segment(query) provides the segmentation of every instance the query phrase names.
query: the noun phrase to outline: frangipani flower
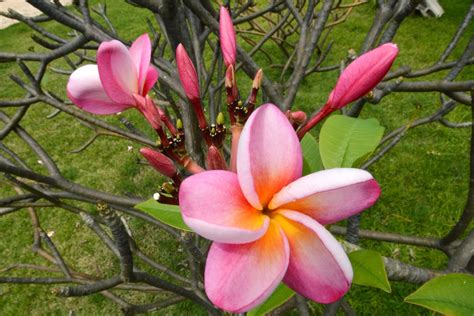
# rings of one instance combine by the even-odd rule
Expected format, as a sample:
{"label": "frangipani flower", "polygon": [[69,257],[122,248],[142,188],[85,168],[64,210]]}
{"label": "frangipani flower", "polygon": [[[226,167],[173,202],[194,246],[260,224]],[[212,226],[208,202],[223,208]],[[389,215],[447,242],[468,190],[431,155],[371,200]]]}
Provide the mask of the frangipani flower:
{"label": "frangipani flower", "polygon": [[101,43],[97,53],[97,65],[86,65],[79,68],[72,73],[67,84],[67,95],[79,107],[88,112],[96,114],[113,114],[127,109],[131,107],[138,107],[143,113],[145,102],[136,102],[143,99],[158,79],[158,71],[150,64],[151,54],[151,43],[147,34],[143,34],[135,40],[129,50],[124,44],[116,40]]}
{"label": "frangipani flower", "polygon": [[282,281],[301,295],[321,303],[331,303],[343,296],[349,289],[353,275],[351,265],[342,247],[323,225],[330,224],[360,212],[374,204],[380,194],[380,187],[369,173],[363,170],[347,168],[325,170],[302,177],[302,156],[301,147],[293,128],[284,114],[273,104],[265,104],[254,111],[243,128],[239,143],[237,158],[237,173],[220,170],[205,171],[187,178],[180,187],[179,201],[184,221],[198,234],[213,241],[207,259],[205,273],[205,287],[207,295],[216,306],[231,312],[244,312],[263,302]]}

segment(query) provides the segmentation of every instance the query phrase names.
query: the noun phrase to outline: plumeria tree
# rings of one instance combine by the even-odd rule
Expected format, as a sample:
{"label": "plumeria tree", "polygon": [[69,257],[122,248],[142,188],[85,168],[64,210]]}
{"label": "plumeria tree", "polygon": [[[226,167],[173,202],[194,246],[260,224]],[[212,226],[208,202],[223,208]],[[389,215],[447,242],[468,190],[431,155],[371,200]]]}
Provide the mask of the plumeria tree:
{"label": "plumeria tree", "polygon": [[[383,189],[366,169],[388,153],[411,128],[438,121],[449,127],[472,126],[471,122],[456,124],[444,119],[458,104],[472,105],[472,80],[455,80],[473,61],[474,41],[471,37],[459,59],[447,60],[467,29],[474,13],[473,4],[440,58],[426,69],[414,70],[409,66],[391,68],[400,50],[393,41],[399,27],[414,10],[420,1],[378,1],[373,22],[358,52],[351,52],[340,64],[326,65],[332,44],[326,41],[331,29],[344,22],[355,8],[367,1],[275,1],[259,4],[249,1],[214,3],[207,1],[128,0],[129,4],[151,11],[159,27],[149,21],[150,32],[139,35],[131,44],[119,37],[104,5],[91,8],[86,0],[76,1],[72,10],[52,1],[28,0],[45,15],[31,19],[13,11],[2,14],[23,22],[39,34],[32,38],[49,52],[0,53],[1,62],[16,62],[25,76],[9,76],[26,92],[24,98],[0,101],[0,107],[16,107],[14,116],[0,110],[0,140],[14,133],[36,154],[46,170],[40,172],[26,164],[21,154],[1,144],[0,171],[18,194],[1,198],[0,216],[28,207],[33,225],[35,252],[58,267],[63,277],[24,277],[0,276],[2,283],[54,284],[53,293],[65,297],[84,296],[99,293],[118,304],[127,315],[165,308],[187,299],[204,308],[210,315],[226,312],[260,315],[270,312],[277,314],[293,309],[306,316],[311,301],[325,304],[324,315],[335,315],[340,307],[348,315],[353,311],[344,298],[352,284],[376,287],[390,292],[389,279],[424,285],[405,300],[441,312],[455,315],[470,314],[474,309],[469,296],[474,287],[474,233],[468,230],[473,214],[474,144],[472,140],[469,197],[461,217],[442,239],[360,230],[360,213],[375,204]],[[86,150],[101,134],[121,137],[140,145],[140,156],[163,177],[154,196],[119,196],[75,183],[64,176],[51,156],[21,125],[27,110],[38,103],[44,103],[78,120],[97,134],[78,151]],[[121,266],[112,277],[101,278],[88,271],[75,271],[62,256],[48,234],[42,229],[36,211],[44,202],[79,216],[117,258]],[[366,104],[382,103],[385,96],[396,93],[435,91],[441,95],[438,110],[384,135],[384,128],[374,119],[357,118]],[[186,272],[181,274],[141,250],[123,214],[138,218],[168,233],[187,252]],[[438,249],[450,257],[445,269],[436,271],[406,263],[358,246],[360,237]],[[303,80],[319,72],[333,71],[339,79],[322,106],[316,105],[312,114],[292,107]],[[122,297],[120,290],[151,292],[160,289],[169,294],[145,305]],[[272,47],[287,59],[278,76],[264,76],[277,59],[263,50],[269,40],[278,43]],[[63,96],[51,92],[44,77],[51,71],[67,76]],[[157,136],[150,139],[127,119],[126,112],[138,111]],[[68,38],[42,28],[42,23],[53,20],[72,31]],[[422,77],[448,70],[444,80],[429,80]],[[58,59],[65,59],[71,70],[52,66]],[[267,65],[253,58],[260,53],[269,57]],[[96,205],[97,212],[88,211],[87,204]],[[247,79],[248,93],[239,87]],[[106,116],[120,117],[115,125]],[[347,225],[335,224],[347,218]]]}

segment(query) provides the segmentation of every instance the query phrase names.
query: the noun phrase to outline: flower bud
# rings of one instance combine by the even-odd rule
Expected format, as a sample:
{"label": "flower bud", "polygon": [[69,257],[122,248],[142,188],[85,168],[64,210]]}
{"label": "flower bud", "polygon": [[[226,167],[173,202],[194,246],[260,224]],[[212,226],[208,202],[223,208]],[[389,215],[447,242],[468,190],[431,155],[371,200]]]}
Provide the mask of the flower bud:
{"label": "flower bud", "polygon": [[216,119],[216,123],[219,125],[224,125],[225,123],[225,118],[223,113],[221,112],[219,112]]}
{"label": "flower bud", "polygon": [[199,83],[197,73],[195,68],[183,45],[179,44],[176,50],[176,59],[179,77],[186,95],[188,99],[192,101],[200,98]]}
{"label": "flower bud", "polygon": [[181,131],[182,129],[183,131],[184,126],[183,128],[183,123],[181,119],[178,118],[176,122],[176,125],[177,129]]}
{"label": "flower bud", "polygon": [[234,65],[236,61],[236,36],[235,31],[232,20],[228,10],[225,7],[221,6],[220,10],[219,33],[221,49],[224,60],[225,66]]}
{"label": "flower bud", "polygon": [[162,174],[166,176],[171,178],[175,176],[177,172],[177,170],[172,160],[163,154],[159,152],[149,148],[140,148],[140,152],[144,158],[148,161],[153,168]]}
{"label": "flower bud", "polygon": [[297,131],[298,136],[301,140],[305,133],[313,127],[319,122],[333,112],[362,97],[368,93],[382,80],[389,70],[393,63],[399,51],[397,45],[392,43],[387,43],[362,55],[354,60],[342,73],[330,95],[326,104]]}
{"label": "flower bud", "polygon": [[182,44],[179,44],[176,51],[176,58],[179,77],[186,95],[190,101],[193,107],[196,114],[200,129],[203,130],[207,127],[207,124],[200,98],[199,83],[197,74],[195,68],[184,47]]}
{"label": "flower bud", "polygon": [[227,170],[227,167],[224,158],[222,154],[216,146],[212,145],[208,147],[207,160],[207,166],[209,170]]}
{"label": "flower bud", "polygon": [[399,51],[398,47],[392,43],[387,43],[376,48],[362,55],[356,59],[344,70],[331,93],[327,102],[327,106],[334,110],[339,109],[352,102],[364,96],[376,86],[384,77],[392,65]]}
{"label": "flower bud", "polygon": [[292,112],[288,111],[287,116],[290,122],[291,123],[297,126],[301,125],[305,123],[307,119],[307,115],[306,113],[302,111],[298,111]]}

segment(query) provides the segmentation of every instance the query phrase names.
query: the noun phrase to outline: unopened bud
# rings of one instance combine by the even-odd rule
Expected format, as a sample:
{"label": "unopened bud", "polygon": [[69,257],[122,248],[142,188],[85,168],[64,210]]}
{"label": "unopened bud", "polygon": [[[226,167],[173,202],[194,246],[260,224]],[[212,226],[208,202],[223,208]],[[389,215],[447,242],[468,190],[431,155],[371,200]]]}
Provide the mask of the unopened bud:
{"label": "unopened bud", "polygon": [[224,125],[225,123],[225,118],[223,113],[221,112],[220,111],[216,119],[216,123],[219,125]]}
{"label": "unopened bud", "polygon": [[183,45],[179,44],[176,50],[176,59],[179,77],[185,93],[189,100],[194,101],[192,100],[200,99],[199,83],[197,73],[195,68]]}
{"label": "unopened bud", "polygon": [[219,30],[219,34],[221,49],[224,60],[225,65],[227,66],[235,64],[236,58],[236,35],[231,16],[226,8],[222,6],[220,9]]}
{"label": "unopened bud", "polygon": [[223,156],[221,152],[216,146],[212,145],[208,147],[207,162],[207,168],[210,170],[227,170],[227,167]]}
{"label": "unopened bud", "polygon": [[307,118],[307,114],[305,112],[301,111],[296,111],[294,112],[290,112],[290,121],[295,124],[300,125],[306,122]]}
{"label": "unopened bud", "polygon": [[354,60],[342,73],[330,95],[326,104],[297,131],[298,136],[301,140],[305,133],[330,114],[336,110],[340,109],[350,103],[357,100],[365,95],[375,88],[378,83],[382,80],[389,70],[398,54],[399,50],[396,44],[390,43],[386,43],[362,55]]}
{"label": "unopened bud", "polygon": [[144,158],[148,161],[153,168],[162,174],[166,176],[171,178],[175,176],[177,172],[177,170],[172,160],[163,154],[155,150],[148,148],[140,148],[140,152]]}
{"label": "unopened bud", "polygon": [[183,123],[181,119],[177,119],[176,124],[177,129],[179,130],[183,130]]}
{"label": "unopened bud", "polygon": [[339,109],[352,102],[364,96],[376,86],[384,77],[392,65],[399,51],[398,46],[392,43],[387,43],[364,54],[354,60],[342,73],[330,95],[326,105],[333,110]]}

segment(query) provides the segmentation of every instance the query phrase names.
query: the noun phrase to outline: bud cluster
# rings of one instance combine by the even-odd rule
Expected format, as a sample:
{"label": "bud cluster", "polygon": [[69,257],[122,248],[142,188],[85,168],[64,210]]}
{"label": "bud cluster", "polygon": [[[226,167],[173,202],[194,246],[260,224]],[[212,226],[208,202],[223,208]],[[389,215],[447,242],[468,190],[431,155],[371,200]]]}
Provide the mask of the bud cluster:
{"label": "bud cluster", "polygon": [[[129,49],[121,42],[114,40],[100,44],[97,56],[97,65],[88,65],[78,68],[70,77],[67,88],[69,98],[83,110],[96,114],[115,114],[132,107],[140,111],[158,135],[156,149],[142,148],[140,153],[154,169],[171,179],[163,184],[156,196],[160,202],[178,204],[178,195],[182,177],[180,169],[184,169],[186,173],[194,174],[205,170],[191,158],[185,147],[185,130],[181,119],[172,120],[164,109],[155,103],[148,93],[158,78],[158,72],[151,63],[152,47],[148,34],[142,34]],[[236,63],[237,53],[236,35],[231,16],[227,8],[221,6],[219,22],[219,39],[222,55],[226,68],[224,78],[227,110],[229,116],[230,128],[226,127],[224,113],[218,113],[215,122],[209,122],[205,114],[198,74],[192,61],[183,45],[179,44],[176,49],[176,62],[178,73],[185,95],[195,114],[201,135],[206,145],[206,168],[236,171],[236,160],[239,140],[244,125],[255,108],[258,94],[263,78],[263,73],[261,69],[256,72],[247,98],[242,99],[237,83],[236,74],[238,67]],[[324,106],[310,118],[302,111],[287,112],[286,116],[300,138],[326,116],[354,101],[367,95],[383,78],[390,68],[399,51],[395,44],[387,43],[353,60],[341,75]],[[224,144],[229,130],[232,136],[229,160],[224,155]],[[128,87],[119,83],[133,81]],[[136,59],[141,62],[137,70],[135,63]],[[113,71],[119,67],[122,71]]]}

